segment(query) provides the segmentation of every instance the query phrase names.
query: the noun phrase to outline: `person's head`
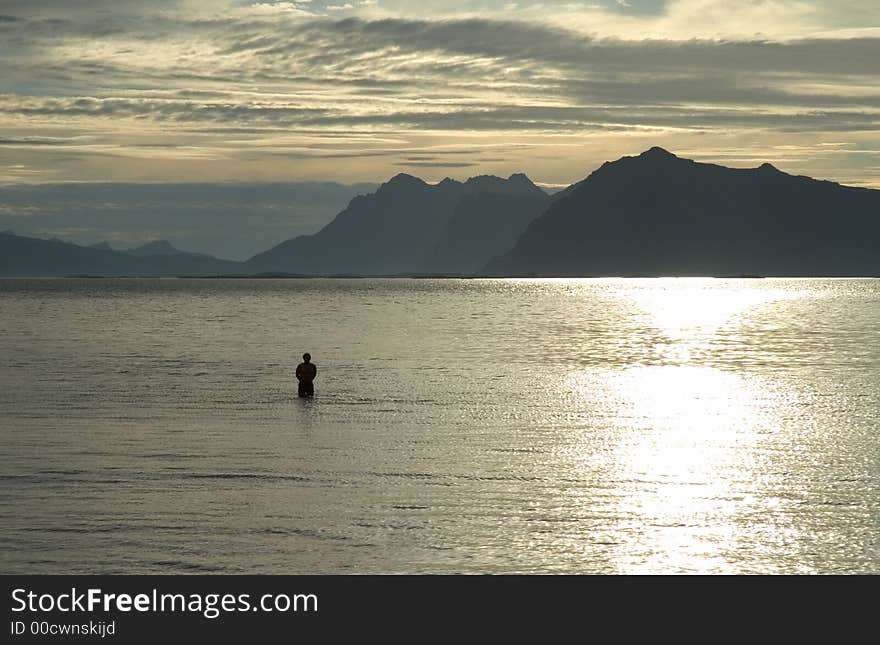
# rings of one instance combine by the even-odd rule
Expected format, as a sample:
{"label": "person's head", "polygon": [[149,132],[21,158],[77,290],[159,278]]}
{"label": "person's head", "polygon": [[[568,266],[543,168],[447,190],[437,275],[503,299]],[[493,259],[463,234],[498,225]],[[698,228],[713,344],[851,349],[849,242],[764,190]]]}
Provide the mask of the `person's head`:
{"label": "person's head", "polygon": [[304,362],[308,363],[310,361],[311,355],[308,353],[304,353],[302,357],[304,361]]}

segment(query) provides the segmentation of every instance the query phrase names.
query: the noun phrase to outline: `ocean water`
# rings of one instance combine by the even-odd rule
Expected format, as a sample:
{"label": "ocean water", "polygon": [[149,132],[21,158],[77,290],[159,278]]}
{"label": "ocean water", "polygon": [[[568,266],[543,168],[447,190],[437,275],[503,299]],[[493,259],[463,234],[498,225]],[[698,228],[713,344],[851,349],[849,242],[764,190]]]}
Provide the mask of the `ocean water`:
{"label": "ocean water", "polygon": [[[4,573],[304,573],[845,574],[880,572],[880,280],[839,279],[353,280],[58,280],[0,280],[0,480],[0,565]],[[315,399],[298,400],[293,370],[306,350],[318,367]]]}

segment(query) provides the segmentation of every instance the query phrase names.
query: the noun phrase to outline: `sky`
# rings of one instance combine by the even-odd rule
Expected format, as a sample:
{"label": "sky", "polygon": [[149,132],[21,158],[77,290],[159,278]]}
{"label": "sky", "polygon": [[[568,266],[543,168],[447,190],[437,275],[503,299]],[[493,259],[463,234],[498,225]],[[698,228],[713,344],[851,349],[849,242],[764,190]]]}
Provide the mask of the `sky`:
{"label": "sky", "polygon": [[[379,183],[402,171],[429,180],[524,172],[541,186],[560,187],[582,179],[603,162],[660,145],[681,156],[737,167],[754,167],[767,160],[784,171],[880,189],[880,4],[875,0],[595,0],[585,2],[476,0],[308,0],[253,2],[249,0],[0,0],[0,227],[27,230],[62,228],[40,220],[39,189],[25,206],[3,199],[10,186],[99,182],[129,186],[141,184]],[[319,222],[293,215],[288,231],[313,232]],[[133,237],[147,235],[134,225],[142,215],[121,215]],[[102,239],[99,229],[80,231],[80,238]]]}

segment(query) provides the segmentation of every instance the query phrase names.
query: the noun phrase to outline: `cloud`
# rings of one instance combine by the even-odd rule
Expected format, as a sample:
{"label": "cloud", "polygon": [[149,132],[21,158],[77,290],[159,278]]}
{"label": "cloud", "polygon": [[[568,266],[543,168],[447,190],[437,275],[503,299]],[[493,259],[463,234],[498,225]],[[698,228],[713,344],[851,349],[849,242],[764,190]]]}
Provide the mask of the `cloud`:
{"label": "cloud", "polygon": [[0,138],[0,146],[14,147],[49,146],[67,145],[76,140],[69,138],[33,137],[23,137],[21,138]]}
{"label": "cloud", "polygon": [[246,6],[247,10],[255,14],[263,14],[267,15],[276,14],[282,14],[288,16],[314,16],[311,12],[304,8],[303,5],[308,7],[307,3],[281,2],[268,3],[266,2],[257,2]]}
{"label": "cloud", "polygon": [[[15,1],[0,22],[4,76],[0,83],[0,147],[15,150],[25,168],[4,171],[8,181],[109,177],[143,181],[174,178],[314,178],[328,172],[336,179],[379,179],[401,161],[450,167],[515,163],[515,156],[412,158],[421,150],[434,150],[441,141],[462,150],[473,144],[536,144],[532,137],[544,137],[531,158],[549,172],[535,179],[561,183],[561,140],[569,140],[571,166],[626,152],[652,137],[705,138],[748,146],[753,156],[769,148],[758,142],[819,144],[818,137],[842,135],[853,149],[876,147],[880,122],[880,37],[869,35],[871,6],[855,2],[863,23],[856,36],[833,35],[852,21],[826,19],[819,3],[776,1],[763,3],[767,15],[792,17],[792,28],[774,30],[786,37],[644,38],[637,33],[681,34],[687,21],[728,15],[715,0],[637,1],[620,13],[609,0],[600,6],[567,8],[539,13],[534,2],[522,2],[509,14],[521,19],[501,18],[502,4],[448,3],[435,3],[411,13],[422,18],[400,18],[400,5],[312,2],[235,2],[221,12],[215,2],[164,3],[133,20],[138,3],[123,3],[119,12],[106,12],[98,1],[52,15]],[[847,166],[838,176],[871,182],[870,171]],[[553,21],[558,10],[580,16],[565,26]],[[345,135],[363,138],[343,151],[336,143]],[[759,4],[744,1],[742,11],[758,11]],[[714,33],[704,22],[692,34]],[[347,5],[350,16],[328,9]],[[574,152],[576,146],[588,146],[590,154]],[[389,147],[381,139],[402,142]]]}
{"label": "cloud", "polygon": [[78,97],[74,98],[54,99],[31,98],[20,100],[0,98],[0,114],[4,113],[30,117],[142,118],[147,117],[163,121],[194,122],[266,122],[279,125],[307,121],[309,116],[325,113],[327,109],[267,103],[261,104],[200,101],[178,101],[170,99],[130,99]]}
{"label": "cloud", "polygon": [[424,168],[465,168],[478,166],[479,164],[472,162],[452,162],[430,161],[415,161],[405,160],[407,161],[397,162],[395,165],[403,167]]}
{"label": "cloud", "polygon": [[[621,123],[615,112],[653,106],[678,107],[697,118],[708,109],[734,115],[732,108],[766,107],[785,115],[789,107],[833,119],[835,108],[850,112],[880,108],[875,80],[880,69],[880,39],[820,39],[785,42],[688,41],[684,42],[596,40],[552,27],[480,20],[434,22],[392,20],[370,21],[352,19],[301,23],[291,32],[261,31],[226,38],[206,61],[196,60],[187,68],[166,69],[164,62],[141,63],[143,54],[135,43],[124,53],[92,60],[87,52],[62,50],[55,67],[64,69],[70,81],[96,74],[113,79],[156,79],[157,83],[198,81],[215,86],[221,80],[230,91],[192,89],[187,97],[157,96],[86,96],[55,98],[13,96],[0,101],[0,111],[26,117],[126,117],[185,122],[252,123],[277,126],[346,123],[417,123],[421,117],[433,126],[455,127],[456,119],[467,119],[466,127],[497,127],[490,116],[516,114],[518,127],[545,127],[547,119],[564,126],[566,113],[578,127],[588,120],[609,125]],[[282,85],[275,94],[255,94],[244,87],[257,79]],[[530,126],[529,113],[542,116]]]}

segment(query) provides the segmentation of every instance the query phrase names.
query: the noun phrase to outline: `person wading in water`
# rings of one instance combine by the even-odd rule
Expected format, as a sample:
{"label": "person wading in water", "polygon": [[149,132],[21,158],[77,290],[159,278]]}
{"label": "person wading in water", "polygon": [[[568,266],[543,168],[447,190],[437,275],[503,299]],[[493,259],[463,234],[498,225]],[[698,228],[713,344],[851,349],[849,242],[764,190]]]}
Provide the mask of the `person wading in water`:
{"label": "person wading in water", "polygon": [[299,397],[310,397],[314,396],[314,385],[313,381],[316,376],[317,370],[316,365],[310,362],[311,357],[308,352],[303,355],[303,362],[297,366],[295,374],[299,382],[298,389]]}

